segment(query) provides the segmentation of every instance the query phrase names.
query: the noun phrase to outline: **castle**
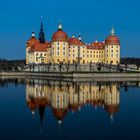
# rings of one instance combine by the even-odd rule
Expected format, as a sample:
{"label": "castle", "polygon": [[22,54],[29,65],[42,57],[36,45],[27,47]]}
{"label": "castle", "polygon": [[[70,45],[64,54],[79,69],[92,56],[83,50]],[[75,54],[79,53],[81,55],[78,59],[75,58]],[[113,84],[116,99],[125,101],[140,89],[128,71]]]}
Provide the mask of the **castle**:
{"label": "castle", "polygon": [[120,63],[120,42],[119,38],[115,35],[115,31],[113,27],[110,34],[103,42],[102,42],[95,41],[95,42],[88,44],[84,43],[80,34],[78,38],[78,39],[74,36],[73,35],[70,39],[67,34],[67,33],[63,31],[63,28],[61,22],[58,26],[58,30],[53,34],[52,39],[50,42],[45,40],[45,35],[44,33],[42,19],[41,22],[41,26],[38,40],[35,36],[35,34],[33,31],[31,38],[27,41],[26,46],[26,64],[49,64],[47,63],[57,64],[61,63],[65,64],[70,63],[70,64],[77,63],[81,64],[96,63],[100,63],[111,64],[109,63],[116,65]]}

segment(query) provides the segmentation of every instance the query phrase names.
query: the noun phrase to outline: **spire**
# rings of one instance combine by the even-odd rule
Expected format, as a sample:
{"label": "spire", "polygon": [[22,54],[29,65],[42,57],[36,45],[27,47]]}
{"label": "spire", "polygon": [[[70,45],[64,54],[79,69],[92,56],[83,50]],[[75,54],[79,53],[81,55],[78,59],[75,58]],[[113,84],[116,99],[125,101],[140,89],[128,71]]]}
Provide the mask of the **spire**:
{"label": "spire", "polygon": [[39,38],[40,43],[45,43],[45,35],[43,30],[43,26],[42,15],[41,17],[41,25],[40,29]]}
{"label": "spire", "polygon": [[45,106],[41,106],[40,105],[39,110],[40,121],[41,131],[43,126],[43,121],[45,110]]}
{"label": "spire", "polygon": [[112,27],[111,34],[111,35],[115,35],[115,31],[114,27]]}
{"label": "spire", "polygon": [[63,26],[62,28],[61,18],[59,21],[58,28],[58,30],[62,30]]}

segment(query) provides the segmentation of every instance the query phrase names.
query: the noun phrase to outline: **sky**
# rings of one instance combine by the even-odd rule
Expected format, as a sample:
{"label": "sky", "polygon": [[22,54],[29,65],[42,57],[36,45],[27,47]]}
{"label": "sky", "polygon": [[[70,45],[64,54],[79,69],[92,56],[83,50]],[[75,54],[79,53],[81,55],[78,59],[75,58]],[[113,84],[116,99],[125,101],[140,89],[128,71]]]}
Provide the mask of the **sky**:
{"label": "sky", "polygon": [[120,38],[121,44],[121,57],[140,57],[140,7],[139,9],[140,1],[138,0],[0,0],[0,58],[11,59],[25,59],[25,48],[27,40],[31,37],[32,31],[35,31],[37,39],[40,28],[40,16],[43,16],[43,23],[46,40],[50,41],[53,34],[57,29],[60,18],[63,25],[63,29],[70,37],[73,35],[78,36],[79,32],[81,34],[84,42],[86,43],[90,43],[97,40],[100,41],[104,41],[110,33],[111,28],[114,27],[116,31],[116,35]]}

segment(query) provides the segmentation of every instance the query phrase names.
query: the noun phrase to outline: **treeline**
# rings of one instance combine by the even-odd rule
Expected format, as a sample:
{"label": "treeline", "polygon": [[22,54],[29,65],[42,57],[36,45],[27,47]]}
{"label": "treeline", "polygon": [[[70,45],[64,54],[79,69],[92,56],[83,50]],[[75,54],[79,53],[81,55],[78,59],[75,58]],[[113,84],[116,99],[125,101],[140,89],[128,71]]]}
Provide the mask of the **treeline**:
{"label": "treeline", "polygon": [[25,60],[12,60],[0,59],[0,71],[5,71],[18,70],[19,65],[21,67],[25,65]]}
{"label": "treeline", "polygon": [[127,65],[131,64],[140,65],[140,58],[137,58],[127,57],[125,58],[121,58],[121,64],[126,64],[124,65],[128,64]]}

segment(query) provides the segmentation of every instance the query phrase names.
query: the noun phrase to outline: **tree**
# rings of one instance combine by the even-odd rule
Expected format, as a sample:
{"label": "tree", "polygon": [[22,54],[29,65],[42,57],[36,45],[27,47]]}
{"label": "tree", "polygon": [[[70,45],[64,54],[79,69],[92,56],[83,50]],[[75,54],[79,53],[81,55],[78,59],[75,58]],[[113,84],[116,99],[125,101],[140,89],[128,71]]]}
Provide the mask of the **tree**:
{"label": "tree", "polygon": [[63,64],[63,62],[61,60],[59,63],[59,71],[61,72]]}
{"label": "tree", "polygon": [[100,72],[103,65],[103,61],[102,63],[97,63],[96,66],[97,64],[97,68],[98,72]]}
{"label": "tree", "polygon": [[110,64],[109,69],[109,71],[110,73],[111,69],[113,61],[111,61]]}
{"label": "tree", "polygon": [[55,71],[56,70],[55,65],[55,61],[53,64],[53,71]]}
{"label": "tree", "polygon": [[51,62],[47,65],[48,73],[50,70],[51,66]]}
{"label": "tree", "polygon": [[92,70],[92,61],[90,61],[89,66],[90,73]]}
{"label": "tree", "polygon": [[74,61],[75,69],[76,73],[77,72],[78,64],[78,62],[76,61]]}
{"label": "tree", "polygon": [[66,65],[67,73],[69,71],[70,63],[70,61],[68,61],[68,63]]}

